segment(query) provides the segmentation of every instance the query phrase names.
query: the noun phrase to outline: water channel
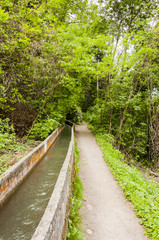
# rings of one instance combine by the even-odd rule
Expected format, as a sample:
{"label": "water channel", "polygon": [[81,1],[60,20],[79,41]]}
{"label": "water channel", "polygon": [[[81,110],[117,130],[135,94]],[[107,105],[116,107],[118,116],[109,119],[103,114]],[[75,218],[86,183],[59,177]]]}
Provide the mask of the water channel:
{"label": "water channel", "polygon": [[52,193],[61,168],[66,156],[71,136],[71,127],[66,125],[65,129],[62,131],[47,153],[33,170],[29,176],[27,177],[8,201],[0,210],[0,240],[30,240],[43,215],[44,212]]}

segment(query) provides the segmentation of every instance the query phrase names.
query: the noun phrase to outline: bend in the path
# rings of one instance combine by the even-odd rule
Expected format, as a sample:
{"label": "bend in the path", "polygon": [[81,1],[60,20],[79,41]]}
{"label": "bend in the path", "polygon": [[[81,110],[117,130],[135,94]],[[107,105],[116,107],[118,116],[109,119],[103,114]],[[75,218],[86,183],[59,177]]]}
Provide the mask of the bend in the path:
{"label": "bend in the path", "polygon": [[76,137],[79,149],[80,149],[80,161],[81,165],[80,170],[80,176],[83,183],[84,189],[84,199],[87,201],[83,203],[84,207],[82,209],[84,235],[86,240],[144,240],[148,239],[144,234],[144,230],[140,225],[131,205],[127,202],[120,188],[117,184],[109,170],[103,158],[102,152],[100,148],[97,144],[95,138],[92,133],[88,129],[86,124],[81,126],[76,126]]}

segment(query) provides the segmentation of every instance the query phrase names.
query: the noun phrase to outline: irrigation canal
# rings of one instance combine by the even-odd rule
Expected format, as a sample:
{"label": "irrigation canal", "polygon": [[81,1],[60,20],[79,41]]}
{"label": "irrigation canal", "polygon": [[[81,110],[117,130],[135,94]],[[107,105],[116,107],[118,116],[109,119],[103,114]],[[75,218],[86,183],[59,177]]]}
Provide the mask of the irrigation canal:
{"label": "irrigation canal", "polygon": [[29,240],[32,236],[41,219],[46,208],[52,193],[61,168],[66,156],[71,136],[71,127],[67,126],[64,129],[57,138],[45,156],[41,160],[28,177],[22,183],[11,197],[0,210],[0,240]]}

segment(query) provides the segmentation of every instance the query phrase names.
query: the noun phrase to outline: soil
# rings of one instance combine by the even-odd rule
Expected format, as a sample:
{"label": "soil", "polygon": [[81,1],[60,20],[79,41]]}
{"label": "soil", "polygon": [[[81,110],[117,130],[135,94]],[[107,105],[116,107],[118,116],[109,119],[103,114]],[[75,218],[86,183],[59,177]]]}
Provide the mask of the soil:
{"label": "soil", "polygon": [[81,212],[83,219],[82,225],[83,225],[84,236],[86,240],[144,240],[148,239],[144,234],[144,230],[140,224],[138,219],[135,214],[131,205],[127,201],[124,196],[122,191],[115,181],[106,164],[103,158],[102,152],[100,148],[96,142],[95,138],[92,133],[88,129],[86,124],[81,126],[76,126],[76,132],[75,134],[80,152],[80,177],[83,183],[84,191],[84,196],[83,209],[82,207]]}
{"label": "soil", "polygon": [[158,185],[159,181],[159,176],[158,169],[153,169],[153,171],[147,168],[148,169],[146,169],[142,167],[138,167],[137,165],[137,168],[143,175],[146,179],[151,180],[157,183]]}

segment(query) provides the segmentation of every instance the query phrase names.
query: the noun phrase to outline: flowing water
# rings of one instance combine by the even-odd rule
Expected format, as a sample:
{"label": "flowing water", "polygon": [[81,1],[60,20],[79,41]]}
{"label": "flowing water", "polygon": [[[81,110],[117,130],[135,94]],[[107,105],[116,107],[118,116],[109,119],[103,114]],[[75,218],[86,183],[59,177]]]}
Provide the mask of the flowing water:
{"label": "flowing water", "polygon": [[52,193],[61,168],[66,156],[71,136],[71,128],[67,125],[53,144],[47,153],[33,170],[30,175],[26,178],[16,191],[4,206],[0,210],[0,240],[30,240],[44,212]]}

